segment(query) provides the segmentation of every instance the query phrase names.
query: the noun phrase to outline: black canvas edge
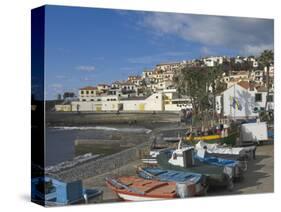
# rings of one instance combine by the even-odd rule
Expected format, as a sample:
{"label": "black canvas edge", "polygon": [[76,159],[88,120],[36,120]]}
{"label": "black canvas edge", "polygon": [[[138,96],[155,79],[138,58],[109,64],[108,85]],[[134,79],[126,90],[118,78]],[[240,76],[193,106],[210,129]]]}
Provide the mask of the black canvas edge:
{"label": "black canvas edge", "polygon": [[[45,96],[44,92],[45,84],[45,69],[44,71],[45,63],[45,54],[44,56],[45,48],[45,6],[42,6],[31,10],[31,110],[32,108],[31,115],[31,180],[36,177],[44,177],[45,159],[45,140]],[[45,207],[45,201],[38,201],[32,197],[34,196],[31,181],[31,201],[39,204]]]}

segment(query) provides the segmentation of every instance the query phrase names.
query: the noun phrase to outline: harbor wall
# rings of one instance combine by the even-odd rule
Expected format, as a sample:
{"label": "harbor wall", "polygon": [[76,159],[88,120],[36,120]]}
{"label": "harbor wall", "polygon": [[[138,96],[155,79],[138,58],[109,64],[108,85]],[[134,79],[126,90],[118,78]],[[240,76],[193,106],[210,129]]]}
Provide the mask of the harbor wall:
{"label": "harbor wall", "polygon": [[114,112],[46,112],[46,122],[47,126],[84,126],[98,124],[139,124],[145,126],[148,124],[153,125],[156,123],[168,123],[166,122],[172,123],[179,122],[179,114],[174,112],[134,112],[126,113],[122,112],[118,113]]}
{"label": "harbor wall", "polygon": [[65,181],[81,180],[100,175],[118,168],[122,167],[130,162],[135,161],[141,158],[149,152],[151,143],[153,138],[152,138],[147,142],[143,143],[129,149],[124,150],[120,152],[98,159],[86,162],[78,165],[74,167],[56,172],[51,172],[45,174],[55,177]]}

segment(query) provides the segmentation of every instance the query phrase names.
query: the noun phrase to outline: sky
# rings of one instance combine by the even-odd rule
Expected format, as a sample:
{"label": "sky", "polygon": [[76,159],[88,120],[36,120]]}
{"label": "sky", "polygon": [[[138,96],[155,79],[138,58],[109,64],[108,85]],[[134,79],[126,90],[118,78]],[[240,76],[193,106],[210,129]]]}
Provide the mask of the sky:
{"label": "sky", "polygon": [[273,49],[273,19],[261,19],[234,17],[199,15],[171,13],[151,12],[106,9],[56,6],[46,6],[45,15],[45,67],[46,77],[45,82],[47,99],[56,99],[58,94],[68,91],[77,92],[79,88],[86,86],[93,86],[104,83],[109,83],[119,80],[126,80],[129,75],[140,75],[144,69],[152,69],[157,63],[174,62],[203,57],[221,55],[230,56],[243,55],[241,56],[258,55],[265,49]]}

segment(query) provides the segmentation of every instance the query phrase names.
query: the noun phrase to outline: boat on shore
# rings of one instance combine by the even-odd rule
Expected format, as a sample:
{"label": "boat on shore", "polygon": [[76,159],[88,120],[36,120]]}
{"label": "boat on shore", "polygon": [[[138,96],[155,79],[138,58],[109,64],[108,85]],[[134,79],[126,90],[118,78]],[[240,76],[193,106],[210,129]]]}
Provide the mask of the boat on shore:
{"label": "boat on shore", "polygon": [[41,177],[32,178],[31,187],[32,185],[31,199],[32,201],[45,206],[60,206],[76,204],[89,203],[96,203],[102,200],[103,191],[96,189],[86,189],[82,187],[82,182],[79,180],[71,182],[64,182],[59,180],[52,177],[45,176]]}
{"label": "boat on shore", "polygon": [[[223,144],[221,145],[225,144],[231,146],[235,146],[236,143],[237,133],[232,133],[232,134],[225,136],[223,136],[219,134],[205,135],[201,135],[199,136],[187,134],[183,139],[186,142],[193,145],[197,144],[199,141],[203,141],[209,144],[215,144],[213,143]],[[166,142],[171,143],[175,143],[179,142],[181,138],[177,137],[165,137],[162,139]]]}
{"label": "boat on shore", "polygon": [[224,186],[228,186],[230,190],[233,186],[233,178],[240,178],[242,174],[239,165],[238,161],[222,159],[222,158],[209,157],[203,158],[200,154],[195,156],[194,147],[190,146],[184,147],[182,145],[182,141],[181,139],[176,150],[170,152],[161,152],[157,157],[157,161],[159,166],[164,169],[196,173],[204,175],[207,177],[207,182],[210,187]]}
{"label": "boat on shore", "polygon": [[159,166],[163,169],[174,170],[176,171],[191,172],[205,175],[207,178],[206,182],[210,187],[225,186],[231,186],[232,182],[232,180],[225,172],[224,174],[224,169],[223,167],[219,167],[207,165],[203,163],[197,163],[190,167],[184,167],[176,165],[169,163],[170,155],[164,153],[160,153],[157,157],[157,162]]}
{"label": "boat on shore", "polygon": [[228,146],[215,143],[214,144],[210,144],[203,141],[199,141],[195,146],[195,150],[197,151],[200,151],[205,150],[207,156],[211,156],[223,158],[228,159],[239,160],[241,161],[246,160],[255,159],[255,156],[256,146],[252,145],[253,146],[243,147],[230,147]]}
{"label": "boat on shore", "polygon": [[143,164],[157,165],[157,159],[156,161],[157,156],[161,153],[159,152],[169,152],[173,150],[170,148],[160,148],[158,149],[151,149],[149,153],[149,156],[145,158],[141,159]]}
{"label": "boat on shore", "polygon": [[137,169],[137,173],[139,177],[146,179],[153,180],[159,180],[165,182],[175,182],[179,184],[182,183],[187,185],[186,189],[187,197],[203,195],[205,195],[208,186],[206,183],[206,178],[204,175],[193,173],[184,172],[180,171],[166,170],[156,167],[143,167],[139,166]]}
{"label": "boat on shore", "polygon": [[219,134],[207,135],[197,136],[193,136],[187,135],[184,139],[185,141],[190,142],[190,143],[195,145],[197,142],[202,141],[203,141],[210,144],[218,143],[219,144],[224,144],[228,145],[233,146],[236,144],[237,133],[233,133],[226,136],[223,136]]}
{"label": "boat on shore", "polygon": [[156,180],[150,180],[139,178],[132,176],[127,177],[121,177],[117,178],[109,177],[105,178],[106,184],[112,191],[116,193],[119,198],[126,201],[144,201],[155,200],[168,199],[177,198],[178,196],[176,192],[176,182],[163,182]]}

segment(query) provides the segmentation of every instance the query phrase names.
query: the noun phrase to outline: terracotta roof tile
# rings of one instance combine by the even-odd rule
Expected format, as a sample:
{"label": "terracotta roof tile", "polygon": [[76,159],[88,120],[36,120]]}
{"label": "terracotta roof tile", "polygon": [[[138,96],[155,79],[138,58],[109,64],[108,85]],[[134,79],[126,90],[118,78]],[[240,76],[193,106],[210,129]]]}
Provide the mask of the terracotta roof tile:
{"label": "terracotta roof tile", "polygon": [[79,89],[80,90],[96,90],[98,88],[96,87],[91,86],[87,86]]}
{"label": "terracotta roof tile", "polygon": [[255,88],[258,90],[256,91],[261,92],[267,92],[267,88],[264,86],[259,86]]}
{"label": "terracotta roof tile", "polygon": [[250,87],[250,83],[246,81],[241,81],[237,83],[237,84],[246,89],[249,89]]}

